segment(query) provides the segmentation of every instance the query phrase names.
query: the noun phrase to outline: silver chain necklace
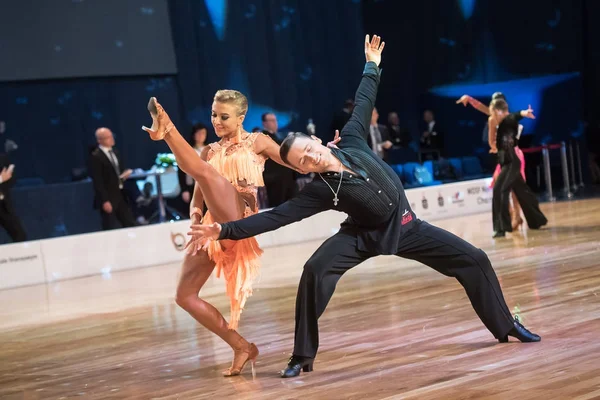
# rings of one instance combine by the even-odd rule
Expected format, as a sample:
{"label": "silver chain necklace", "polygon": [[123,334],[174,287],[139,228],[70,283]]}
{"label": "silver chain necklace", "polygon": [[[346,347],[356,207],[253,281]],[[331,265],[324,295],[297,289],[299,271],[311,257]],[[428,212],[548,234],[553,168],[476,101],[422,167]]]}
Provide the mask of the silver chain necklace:
{"label": "silver chain necklace", "polygon": [[336,207],[339,201],[338,194],[340,190],[341,185],[343,178],[343,166],[340,166],[340,180],[338,186],[337,191],[334,191],[333,189],[320,173],[318,174],[321,178],[327,185],[330,189],[334,195],[333,202]]}

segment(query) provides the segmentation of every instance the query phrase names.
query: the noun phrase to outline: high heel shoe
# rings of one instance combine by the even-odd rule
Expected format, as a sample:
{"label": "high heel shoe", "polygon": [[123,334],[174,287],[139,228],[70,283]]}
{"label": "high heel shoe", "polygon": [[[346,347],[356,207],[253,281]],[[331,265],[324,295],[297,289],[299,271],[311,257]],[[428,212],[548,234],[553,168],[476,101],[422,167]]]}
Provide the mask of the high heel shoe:
{"label": "high heel shoe", "polygon": [[515,231],[519,229],[523,224],[523,220],[520,216],[518,219],[512,222],[512,230]]}
{"label": "high heel shoe", "polygon": [[169,117],[162,107],[157,101],[156,97],[151,97],[147,106],[147,108],[151,115],[153,122],[151,129],[145,126],[142,126],[142,130],[148,132],[152,140],[158,141],[164,139],[164,138],[174,126]]}
{"label": "high heel shoe", "polygon": [[232,366],[222,373],[224,377],[229,377],[236,376],[240,375],[248,361],[250,361],[252,370],[252,376],[255,377],[255,363],[256,359],[259,354],[258,348],[256,347],[254,343],[249,343],[246,347],[241,350],[234,350],[234,358],[232,364]]}

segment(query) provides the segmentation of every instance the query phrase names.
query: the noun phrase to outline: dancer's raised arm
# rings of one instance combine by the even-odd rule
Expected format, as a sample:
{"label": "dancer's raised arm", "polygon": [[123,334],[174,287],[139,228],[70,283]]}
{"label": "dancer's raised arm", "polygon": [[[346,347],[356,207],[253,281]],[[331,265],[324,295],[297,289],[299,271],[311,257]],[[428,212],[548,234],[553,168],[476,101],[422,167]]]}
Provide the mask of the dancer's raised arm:
{"label": "dancer's raised arm", "polygon": [[476,109],[481,112],[489,116],[491,114],[488,106],[487,106],[470,96],[465,94],[460,99],[456,101],[456,104],[462,104],[466,107],[469,104]]}
{"label": "dancer's raised arm", "polygon": [[[375,34],[370,42],[367,34],[365,40],[365,52],[366,64],[363,72],[363,76],[355,96],[355,105],[351,117],[341,131],[341,138],[346,139],[354,138],[366,142],[370,122],[376,98],[380,77],[379,65],[381,61],[381,55],[386,42],[381,42],[381,38]],[[343,143],[348,142],[345,139]]]}

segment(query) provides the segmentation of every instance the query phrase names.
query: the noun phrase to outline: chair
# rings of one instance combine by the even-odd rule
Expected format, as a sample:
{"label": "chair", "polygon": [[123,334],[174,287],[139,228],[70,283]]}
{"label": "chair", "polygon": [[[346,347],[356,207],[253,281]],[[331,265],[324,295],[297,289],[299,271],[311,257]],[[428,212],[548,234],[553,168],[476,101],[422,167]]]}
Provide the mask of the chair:
{"label": "chair", "polygon": [[448,161],[453,168],[458,180],[462,180],[464,175],[463,173],[462,162],[459,158],[449,158]]}
{"label": "chair", "polygon": [[479,159],[476,157],[470,156],[472,157],[466,157],[462,158],[462,167],[464,174],[464,178],[467,180],[476,179],[485,177]]}

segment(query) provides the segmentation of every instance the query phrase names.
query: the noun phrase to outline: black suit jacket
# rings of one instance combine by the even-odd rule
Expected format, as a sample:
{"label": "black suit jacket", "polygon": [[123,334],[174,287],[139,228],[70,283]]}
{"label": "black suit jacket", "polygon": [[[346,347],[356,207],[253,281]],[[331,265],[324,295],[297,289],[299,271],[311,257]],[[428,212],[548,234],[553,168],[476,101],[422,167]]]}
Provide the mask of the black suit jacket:
{"label": "black suit jacket", "polygon": [[[3,196],[5,201],[9,201],[10,193],[10,188],[14,185],[15,179],[14,174],[13,177],[7,181],[0,184],[0,192]],[[8,168],[11,163],[7,155],[0,153],[0,172],[4,168]]]}
{"label": "black suit jacket", "polygon": [[[388,130],[386,126],[381,124],[378,124],[378,128],[380,132],[382,141],[382,143],[386,141],[390,141],[390,138]],[[372,140],[370,132],[370,125],[367,131],[367,143],[370,148],[372,148]],[[385,153],[385,148],[384,151]]]}
{"label": "black suit jacket", "polygon": [[[275,181],[294,181],[295,177],[295,172],[291,169],[283,166],[268,158],[265,163],[264,169],[263,176],[265,183],[272,183]],[[268,136],[274,140],[279,146],[285,138],[283,134],[279,132],[274,135],[265,130],[264,129],[262,133]]]}
{"label": "black suit jacket", "polygon": [[[99,147],[92,151],[90,158],[90,169],[95,191],[94,208],[100,208],[105,201],[110,201],[114,208],[123,198],[120,187],[121,182],[111,162],[107,156]],[[113,151],[119,163],[119,169],[122,173],[126,168],[118,150],[113,147]]]}
{"label": "black suit jacket", "polygon": [[190,193],[190,195],[192,195],[194,191],[194,186],[195,182],[192,181],[192,183],[190,186],[187,182],[187,174],[180,168],[178,168],[178,179],[181,193],[186,192],[186,191]]}
{"label": "black suit jacket", "polygon": [[399,126],[395,130],[393,126],[387,125],[388,132],[390,139],[395,145],[403,147],[408,147],[410,143],[413,139],[409,129],[405,127]]}
{"label": "black suit jacket", "polygon": [[[444,134],[443,129],[436,120],[431,130],[429,129],[429,125],[423,121],[422,125],[422,129],[420,133],[421,140],[421,146],[427,148],[440,149],[444,149]],[[431,135],[427,138],[422,137],[425,131],[431,132],[436,132],[435,136]]]}

